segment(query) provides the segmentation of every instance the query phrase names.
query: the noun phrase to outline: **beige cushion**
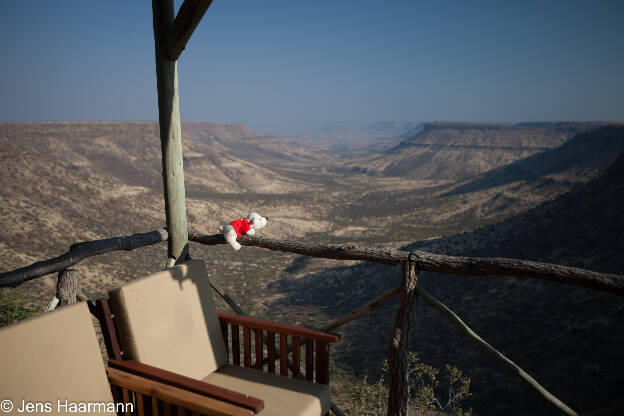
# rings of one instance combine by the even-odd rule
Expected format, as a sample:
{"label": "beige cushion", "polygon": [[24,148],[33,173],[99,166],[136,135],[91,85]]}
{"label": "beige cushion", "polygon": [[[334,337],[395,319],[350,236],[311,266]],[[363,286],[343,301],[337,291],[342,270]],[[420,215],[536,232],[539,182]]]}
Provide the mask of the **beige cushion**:
{"label": "beige cushion", "polygon": [[274,374],[264,373],[254,369],[229,365],[225,365],[217,371],[207,376],[204,381],[261,399],[265,402],[265,407],[258,416],[320,416],[325,414],[329,409],[331,403],[329,387],[325,385],[288,378]]}
{"label": "beige cushion", "polygon": [[212,292],[203,261],[192,260],[185,263],[131,282],[109,293],[112,310],[115,315],[122,348],[126,359],[132,359],[190,377],[200,379],[225,364],[227,360],[225,346],[213,302]]}
{"label": "beige cushion", "polygon": [[43,405],[48,402],[51,411],[43,408],[29,414],[65,414],[64,409],[58,412],[58,400],[79,403],[91,402],[112,403],[113,399],[107,378],[97,338],[86,303],[80,302],[0,329],[0,400],[10,399],[14,405],[13,411],[7,414],[28,414],[16,412],[22,405],[22,400]]}

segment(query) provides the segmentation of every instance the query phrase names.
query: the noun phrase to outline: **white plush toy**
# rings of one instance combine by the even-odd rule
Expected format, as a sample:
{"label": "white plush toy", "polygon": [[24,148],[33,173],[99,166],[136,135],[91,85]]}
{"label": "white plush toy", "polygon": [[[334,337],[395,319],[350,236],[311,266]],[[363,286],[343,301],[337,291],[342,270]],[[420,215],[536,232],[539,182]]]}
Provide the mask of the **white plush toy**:
{"label": "white plush toy", "polygon": [[242,235],[254,235],[256,230],[264,228],[267,223],[268,217],[263,217],[256,213],[250,213],[246,218],[238,219],[218,228],[222,232],[227,243],[231,245],[234,250],[239,250],[242,246],[235,240]]}

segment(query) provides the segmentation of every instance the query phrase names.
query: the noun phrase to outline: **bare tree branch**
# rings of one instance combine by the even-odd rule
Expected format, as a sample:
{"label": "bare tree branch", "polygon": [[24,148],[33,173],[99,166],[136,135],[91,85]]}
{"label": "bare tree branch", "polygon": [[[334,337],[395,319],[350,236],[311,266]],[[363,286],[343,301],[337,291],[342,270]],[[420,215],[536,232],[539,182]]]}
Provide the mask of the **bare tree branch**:
{"label": "bare tree branch", "polygon": [[[351,245],[341,246],[276,239],[272,239],[256,236],[242,236],[236,240],[242,245],[259,247],[272,250],[290,252],[313,257],[346,260],[360,260],[392,265],[397,265],[402,261],[406,261],[411,253],[411,259],[417,263],[419,270],[448,274],[471,275],[491,275],[525,277],[579,286],[591,289],[609,292],[624,297],[624,276],[603,273],[572,267],[517,259],[464,257],[435,254],[421,251],[409,252]],[[226,244],[222,234],[208,235],[197,233],[189,233],[189,240],[206,245]]]}
{"label": "bare tree branch", "polygon": [[61,271],[89,257],[119,250],[129,251],[141,247],[156,244],[162,241],[166,241],[168,237],[167,231],[163,229],[149,232],[120,237],[78,243],[71,246],[68,252],[58,257],[34,263],[32,265],[4,273],[0,273],[0,287],[15,287],[29,280],[49,274]]}

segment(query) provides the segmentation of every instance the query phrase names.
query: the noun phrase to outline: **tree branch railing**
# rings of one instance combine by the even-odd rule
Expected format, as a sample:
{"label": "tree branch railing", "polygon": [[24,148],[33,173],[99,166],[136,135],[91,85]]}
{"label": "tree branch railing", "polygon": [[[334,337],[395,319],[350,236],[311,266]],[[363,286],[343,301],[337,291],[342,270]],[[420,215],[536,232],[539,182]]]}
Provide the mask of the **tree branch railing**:
{"label": "tree branch railing", "polygon": [[551,403],[566,415],[574,416],[578,414],[542,386],[530,375],[511,360],[497,350],[484,340],[477,334],[453,311],[422,288],[416,287],[417,295],[424,300],[440,312],[455,325],[472,341],[479,347],[490,354],[519,377],[540,394],[543,398]]}
{"label": "tree branch railing", "polygon": [[[253,236],[242,236],[237,239],[241,245],[258,247],[276,251],[289,252],[313,257],[346,260],[359,260],[391,265],[397,265],[409,258],[419,264],[419,270],[446,274],[525,277],[579,286],[624,296],[624,276],[602,273],[579,268],[524,260],[501,258],[485,258],[442,255],[419,251],[410,252],[351,245],[342,246],[302,242]],[[168,240],[167,230],[162,229],[154,231],[107,239],[83,242],[72,245],[67,253],[55,258],[39,262],[11,271],[0,273],[0,287],[15,287],[26,281],[45,275],[61,271],[89,257],[119,250],[131,250]],[[206,245],[226,244],[222,234],[209,235],[192,232],[188,236],[189,240]]]}
{"label": "tree branch railing", "polygon": [[[567,415],[577,415],[574,411],[550,393],[519,367],[477,335],[455,313],[424,290],[417,287],[417,272],[422,270],[439,273],[480,276],[491,275],[525,277],[573,285],[624,296],[624,276],[603,273],[572,267],[522,260],[502,258],[478,258],[442,255],[418,251],[410,252],[366,247],[354,245],[341,246],[276,239],[253,236],[238,237],[239,244],[321,258],[367,261],[391,265],[402,264],[403,278],[401,285],[391,289],[325,327],[325,331],[334,330],[371,311],[401,292],[401,300],[394,327],[389,341],[388,356],[391,380],[389,398],[388,415],[406,415],[408,388],[407,384],[405,355],[416,298],[421,297],[461,329],[463,333],[480,347],[488,352],[536,390],[547,400]],[[55,258],[35,263],[29,266],[0,274],[0,287],[15,287],[34,278],[61,271],[89,257],[119,250],[131,250],[165,241],[169,238],[166,230],[158,230],[145,233],[79,243],[72,245],[67,253]],[[207,245],[227,244],[221,234],[209,235],[191,232],[188,240]],[[247,315],[244,311],[222,288],[211,282],[212,289],[238,314]],[[342,416],[342,411],[332,402],[332,412]]]}
{"label": "tree branch railing", "polygon": [[370,302],[341,317],[332,323],[322,328],[322,332],[330,332],[370,312],[380,306],[400,292],[402,286],[400,285],[380,295]]}
{"label": "tree branch railing", "polygon": [[29,266],[6,272],[0,274],[0,287],[16,287],[25,282],[46,275],[62,271],[90,257],[120,250],[129,251],[137,248],[156,244],[168,240],[168,234],[166,230],[162,229],[149,232],[130,235],[126,236],[83,242],[74,244],[70,247],[68,252],[60,256],[50,259],[34,263]]}
{"label": "tree branch railing", "polygon": [[[241,245],[258,247],[276,251],[289,252],[313,257],[343,260],[359,260],[391,265],[397,265],[409,258],[418,264],[419,270],[447,274],[482,276],[506,276],[531,278],[573,285],[612,293],[624,297],[624,276],[602,273],[579,268],[517,259],[466,257],[435,254],[422,251],[414,251],[410,252],[351,245],[342,246],[277,239],[273,239],[256,236],[243,236],[236,239]],[[221,234],[209,235],[191,232],[188,240],[206,245],[227,244]]]}

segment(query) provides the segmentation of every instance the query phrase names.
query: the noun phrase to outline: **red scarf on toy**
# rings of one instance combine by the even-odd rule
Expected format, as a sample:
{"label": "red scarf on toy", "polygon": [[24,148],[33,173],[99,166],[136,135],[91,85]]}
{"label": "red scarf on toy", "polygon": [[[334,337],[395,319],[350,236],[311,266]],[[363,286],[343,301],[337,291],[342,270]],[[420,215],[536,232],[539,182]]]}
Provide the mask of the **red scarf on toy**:
{"label": "red scarf on toy", "polygon": [[230,223],[236,232],[237,236],[238,237],[239,237],[248,232],[251,228],[246,218],[242,218],[244,219],[239,219],[234,221]]}

